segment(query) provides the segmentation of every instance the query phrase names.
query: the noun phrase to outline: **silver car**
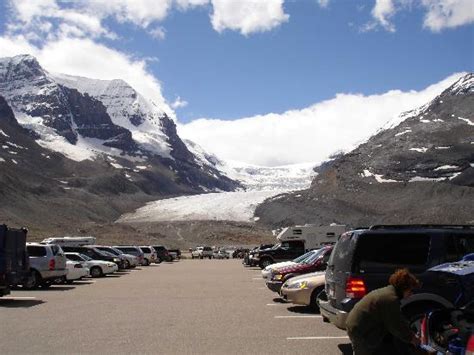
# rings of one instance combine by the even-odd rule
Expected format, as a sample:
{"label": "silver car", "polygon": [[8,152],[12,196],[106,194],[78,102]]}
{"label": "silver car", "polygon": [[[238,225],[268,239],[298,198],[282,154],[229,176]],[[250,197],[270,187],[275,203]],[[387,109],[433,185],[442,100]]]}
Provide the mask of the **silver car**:
{"label": "silver car", "polygon": [[46,245],[38,243],[27,243],[26,248],[29,255],[30,271],[26,281],[23,284],[23,288],[28,289],[34,289],[40,286],[44,288],[48,287],[56,280],[61,279],[66,281],[67,270],[66,265],[66,258],[63,251],[60,246],[53,244]]}

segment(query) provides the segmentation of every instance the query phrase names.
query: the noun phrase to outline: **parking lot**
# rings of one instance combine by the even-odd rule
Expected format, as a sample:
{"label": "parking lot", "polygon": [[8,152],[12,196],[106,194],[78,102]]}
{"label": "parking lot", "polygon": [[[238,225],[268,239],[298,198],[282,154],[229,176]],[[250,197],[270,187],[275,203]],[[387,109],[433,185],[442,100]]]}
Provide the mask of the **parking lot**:
{"label": "parking lot", "polygon": [[319,315],[310,312],[307,308],[279,302],[275,294],[267,289],[258,268],[244,268],[239,259],[227,260],[185,260],[121,272],[99,279],[89,279],[65,286],[54,286],[46,290],[27,291],[15,290],[10,296],[0,300],[0,339],[2,354],[45,353],[215,353],[283,354],[296,353],[339,354],[344,351],[350,353],[350,344],[345,332],[323,322]]}

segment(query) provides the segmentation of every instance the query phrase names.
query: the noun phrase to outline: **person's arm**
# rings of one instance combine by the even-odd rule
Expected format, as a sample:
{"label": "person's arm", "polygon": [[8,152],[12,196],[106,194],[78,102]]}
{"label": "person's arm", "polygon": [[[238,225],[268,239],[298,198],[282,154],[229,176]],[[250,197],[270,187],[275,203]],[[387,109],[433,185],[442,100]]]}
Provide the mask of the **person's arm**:
{"label": "person's arm", "polygon": [[416,346],[419,345],[419,341],[415,334],[410,328],[408,322],[401,312],[400,306],[398,302],[388,302],[384,304],[383,318],[384,324],[389,332],[394,336],[406,343],[411,343]]}

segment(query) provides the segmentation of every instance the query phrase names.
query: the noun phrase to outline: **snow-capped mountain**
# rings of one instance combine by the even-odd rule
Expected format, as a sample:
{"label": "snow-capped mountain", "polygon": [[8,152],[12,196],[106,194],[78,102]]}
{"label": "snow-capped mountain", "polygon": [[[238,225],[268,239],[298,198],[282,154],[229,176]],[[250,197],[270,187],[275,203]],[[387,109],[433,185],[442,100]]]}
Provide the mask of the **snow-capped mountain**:
{"label": "snow-capped mountain", "polygon": [[137,181],[131,173],[146,175],[152,185],[165,178],[171,181],[160,186],[147,187],[147,190],[163,190],[171,192],[170,184],[182,185],[194,192],[221,190],[232,190],[240,185],[209,166],[200,166],[177,134],[175,123],[158,107],[152,102],[146,99],[123,80],[99,80],[60,74],[51,74],[44,70],[35,58],[28,54],[9,58],[0,58],[0,93],[6,100],[20,124],[34,133],[36,142],[41,146],[49,150],[58,152],[72,160],[77,161],[105,159],[111,167],[121,171],[122,175],[132,182]]}
{"label": "snow-capped mountain", "polygon": [[225,175],[234,180],[240,181],[247,191],[254,191],[273,190],[281,192],[305,189],[309,187],[313,178],[317,175],[314,169],[317,163],[297,164],[274,167],[265,167],[232,161],[225,161],[219,158],[215,155],[205,151],[201,146],[189,140],[183,140],[188,148],[193,154],[200,165],[212,167],[220,171]]}
{"label": "snow-capped mountain", "polygon": [[404,113],[354,150],[318,167],[318,174],[312,183],[311,188],[301,193],[279,196],[260,206],[255,213],[265,223],[276,225],[296,223],[327,223],[336,222],[357,225],[368,225],[374,223],[474,223],[474,134],[474,74],[467,74],[433,100],[420,108]]}

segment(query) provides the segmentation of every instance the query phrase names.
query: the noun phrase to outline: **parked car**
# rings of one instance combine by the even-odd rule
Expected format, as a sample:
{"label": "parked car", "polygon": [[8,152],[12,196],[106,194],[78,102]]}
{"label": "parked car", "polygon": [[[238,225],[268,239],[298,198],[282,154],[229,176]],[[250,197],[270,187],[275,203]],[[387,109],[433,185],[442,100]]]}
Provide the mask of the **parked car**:
{"label": "parked car", "polygon": [[157,259],[157,254],[154,248],[150,246],[139,246],[140,250],[144,253],[144,265],[147,266],[151,264],[151,263],[155,263]]}
{"label": "parked car", "polygon": [[317,271],[321,271],[325,270],[331,253],[333,249],[333,245],[327,245],[316,251],[310,256],[308,258],[297,264],[280,268],[273,270],[271,276],[266,282],[267,287],[274,292],[279,292],[284,282],[293,277]]}
{"label": "parked car", "polygon": [[101,251],[98,247],[94,246],[86,245],[88,246],[63,246],[65,252],[74,252],[82,254],[87,256],[94,260],[101,260],[116,263],[118,267],[123,268],[125,267],[125,260],[113,254],[109,254],[106,252]]}
{"label": "parked car", "polygon": [[215,250],[213,253],[213,258],[216,259],[228,259],[230,258],[228,253],[225,250],[221,249],[219,250]]}
{"label": "parked car", "polygon": [[206,258],[212,259],[213,255],[213,251],[211,247],[204,246],[200,246],[195,249],[191,252],[192,259],[197,258],[201,259]]}
{"label": "parked car", "polygon": [[171,257],[169,254],[169,252],[165,246],[161,245],[154,245],[153,247],[157,253],[157,259],[156,263],[160,263],[164,261],[172,261]]}
{"label": "parked car", "polygon": [[280,295],[282,299],[288,302],[300,305],[310,306],[314,311],[318,311],[319,307],[317,303],[317,295],[324,290],[325,284],[325,271],[321,271],[319,272],[315,272],[294,277],[287,280],[282,286],[280,291]]}
{"label": "parked car", "polygon": [[181,257],[181,253],[180,249],[169,249],[168,251],[170,256],[172,260],[172,261],[177,260],[179,260]]}
{"label": "parked car", "polygon": [[135,246],[115,246],[113,247],[120,250],[124,253],[136,256],[138,259],[139,266],[140,265],[145,265],[144,254],[139,247]]}
{"label": "parked car", "polygon": [[23,281],[23,288],[28,289],[34,289],[40,286],[44,288],[48,287],[57,279],[66,280],[67,271],[66,266],[66,258],[63,251],[60,246],[53,244],[45,245],[38,243],[26,243],[26,247],[29,257],[29,261],[30,269],[28,277]]}
{"label": "parked car", "polygon": [[108,261],[99,260],[95,260],[86,255],[74,252],[68,252],[64,254],[70,261],[80,262],[90,270],[90,276],[94,278],[100,277],[116,272],[118,269],[118,264]]}
{"label": "parked car", "polygon": [[26,249],[27,230],[23,228],[21,229],[12,229],[3,224],[4,225],[0,225],[0,297],[10,294],[10,288],[22,283],[29,273],[29,258]]}
{"label": "parked car", "polygon": [[261,245],[253,249],[244,255],[243,262],[244,266],[247,266],[254,267],[259,265],[259,261],[258,258],[259,252],[263,252],[270,249],[274,247],[274,244],[261,244]]}
{"label": "parked car", "polygon": [[314,254],[315,251],[310,251],[295,259],[291,261],[286,261],[269,265],[262,270],[262,275],[263,279],[267,279],[271,274],[272,270],[283,267],[294,265],[303,261],[310,256]]}
{"label": "parked car", "polygon": [[124,253],[120,250],[116,248],[108,246],[96,246],[97,249],[108,252],[116,256],[124,259],[124,265],[126,269],[131,268],[138,266],[138,259],[136,256],[129,254]]}
{"label": "parked car", "polygon": [[[389,276],[398,268],[407,268],[421,280],[423,287],[412,296],[403,302],[402,309],[406,316],[411,319],[427,312],[431,309],[452,307],[452,299],[448,294],[441,295],[431,287],[435,283],[428,281],[434,277],[426,270],[441,263],[459,260],[465,255],[474,252],[474,226],[426,225],[379,225],[366,229],[360,229],[344,233],[339,239],[329,260],[326,276],[325,292],[321,292],[317,299],[324,321],[329,321],[341,329],[345,329],[345,323],[348,313],[361,298],[369,292],[387,285]],[[449,282],[445,288],[449,291]],[[445,301],[451,298],[449,302]]]}
{"label": "parked car", "polygon": [[65,282],[69,284],[72,284],[75,280],[79,280],[85,277],[89,277],[89,268],[85,267],[81,262],[72,261],[67,259],[66,263],[66,267],[68,271]]}
{"label": "parked car", "polygon": [[245,254],[249,252],[250,250],[246,248],[238,248],[233,251],[232,258],[240,258],[240,259],[244,258]]}

